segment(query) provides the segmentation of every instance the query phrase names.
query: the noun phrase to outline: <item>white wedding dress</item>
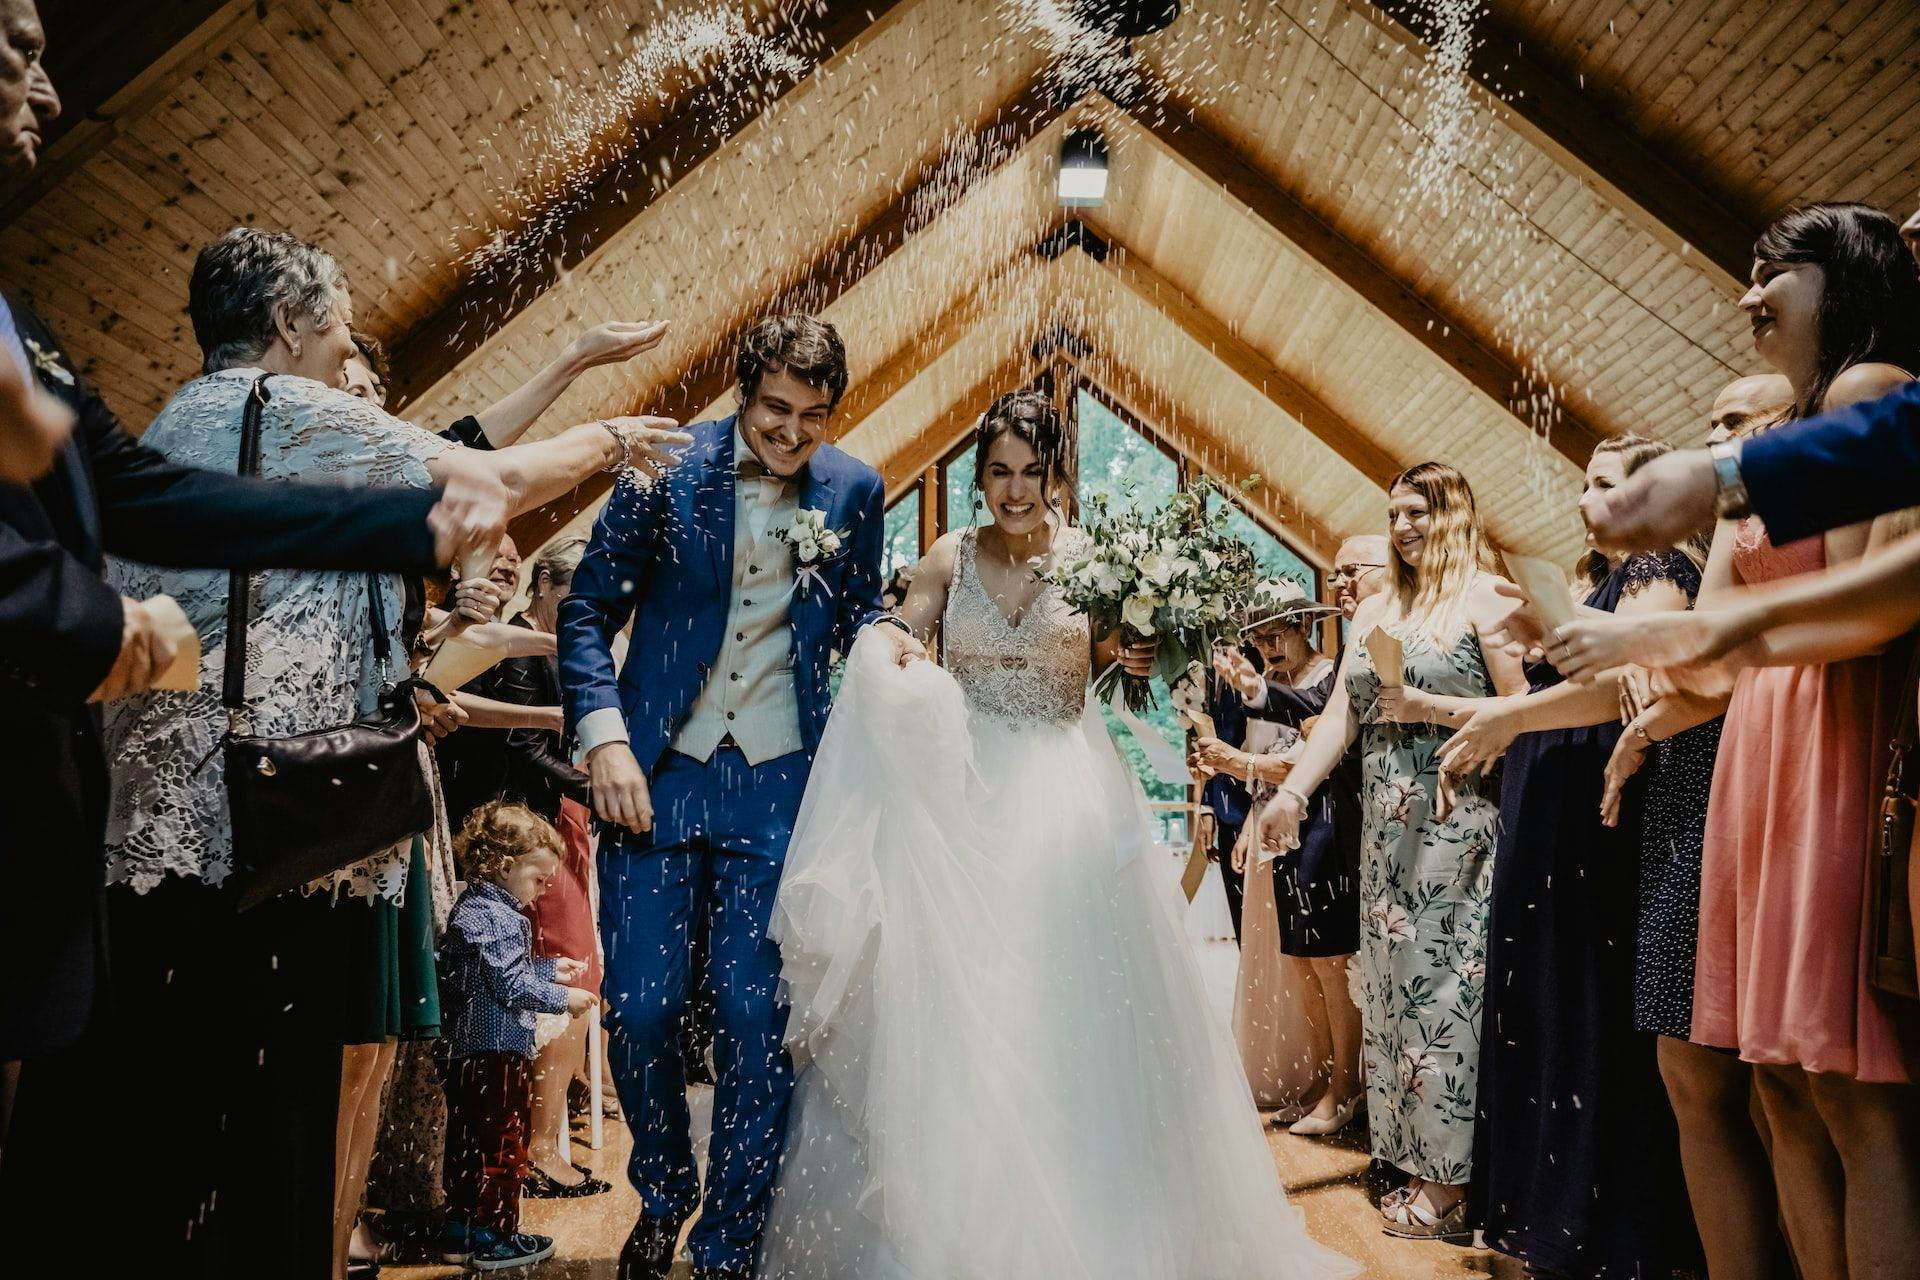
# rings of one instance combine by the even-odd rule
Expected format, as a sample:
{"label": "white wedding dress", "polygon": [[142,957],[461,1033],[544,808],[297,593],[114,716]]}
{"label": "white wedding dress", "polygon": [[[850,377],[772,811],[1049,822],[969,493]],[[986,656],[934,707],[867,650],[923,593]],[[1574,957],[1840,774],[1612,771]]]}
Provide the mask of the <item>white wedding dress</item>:
{"label": "white wedding dress", "polygon": [[1153,872],[1143,799],[1088,699],[1088,626],[1046,588],[1016,627],[978,585],[971,537],[963,543],[943,627],[949,672],[927,661],[896,668],[878,641],[856,642],[795,830],[772,920],[792,1015],[786,1037],[798,1070],[788,1136],[764,1241],[760,1275],[770,1280],[1283,1280],[1351,1276],[1358,1268],[1312,1241],[1281,1187],[1236,1051],[1211,1012],[1179,921],[1176,892]]}

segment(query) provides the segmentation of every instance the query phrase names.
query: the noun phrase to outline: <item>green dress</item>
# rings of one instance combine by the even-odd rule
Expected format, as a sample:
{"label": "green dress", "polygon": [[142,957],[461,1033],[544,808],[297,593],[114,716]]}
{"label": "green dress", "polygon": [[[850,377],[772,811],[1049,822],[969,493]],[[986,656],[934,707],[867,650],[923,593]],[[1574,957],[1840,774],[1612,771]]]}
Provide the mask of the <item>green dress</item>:
{"label": "green dress", "polygon": [[[1412,1174],[1451,1185],[1470,1179],[1492,870],[1497,837],[1497,783],[1476,776],[1457,787],[1457,805],[1444,822],[1434,819],[1438,752],[1452,731],[1429,725],[1398,725],[1377,720],[1378,677],[1363,647],[1356,648],[1347,681],[1354,715],[1362,726],[1363,832],[1360,891],[1361,937],[1352,972],[1353,998],[1362,1012],[1372,1154]],[[1460,697],[1488,697],[1494,690],[1475,633],[1469,628],[1447,653],[1424,641],[1407,640],[1403,683],[1430,693]]]}

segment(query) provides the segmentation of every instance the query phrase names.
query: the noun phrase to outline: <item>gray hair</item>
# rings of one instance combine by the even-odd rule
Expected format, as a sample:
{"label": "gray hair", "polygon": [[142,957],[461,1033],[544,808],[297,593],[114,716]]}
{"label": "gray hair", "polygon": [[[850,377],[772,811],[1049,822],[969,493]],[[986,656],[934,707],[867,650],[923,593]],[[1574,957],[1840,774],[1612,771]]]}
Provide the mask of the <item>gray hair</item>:
{"label": "gray hair", "polygon": [[528,581],[530,592],[544,572],[550,582],[570,581],[584,556],[589,540],[581,536],[571,536],[553,542],[538,553],[532,563]]}
{"label": "gray hair", "polygon": [[348,285],[344,272],[328,253],[294,236],[237,226],[200,251],[190,281],[188,309],[207,373],[254,363],[272,346],[280,318],[304,318],[318,327],[325,324]]}

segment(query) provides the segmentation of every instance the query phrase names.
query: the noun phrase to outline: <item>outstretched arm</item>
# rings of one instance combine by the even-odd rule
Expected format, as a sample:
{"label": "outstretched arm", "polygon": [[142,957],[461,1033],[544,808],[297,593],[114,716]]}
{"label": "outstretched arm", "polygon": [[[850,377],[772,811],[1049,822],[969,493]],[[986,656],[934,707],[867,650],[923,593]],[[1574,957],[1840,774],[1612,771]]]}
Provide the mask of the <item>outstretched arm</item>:
{"label": "outstretched arm", "polygon": [[587,330],[541,371],[502,400],[473,415],[487,441],[497,449],[512,445],[583,373],[595,367],[626,362],[656,345],[667,330],[666,322],[631,323],[613,322]]}

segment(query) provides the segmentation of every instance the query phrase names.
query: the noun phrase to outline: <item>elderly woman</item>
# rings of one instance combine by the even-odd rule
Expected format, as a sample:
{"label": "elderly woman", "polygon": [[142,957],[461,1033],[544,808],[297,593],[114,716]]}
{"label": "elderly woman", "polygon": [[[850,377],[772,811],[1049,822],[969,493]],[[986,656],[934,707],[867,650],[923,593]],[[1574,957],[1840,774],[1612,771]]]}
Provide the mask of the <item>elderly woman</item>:
{"label": "elderly woman", "polygon": [[[166,1161],[154,1188],[155,1274],[326,1276],[345,1267],[334,1237],[336,1115],[344,1086],[378,1089],[379,1051],[358,1055],[362,1079],[343,1073],[343,1045],[381,1046],[396,1035],[429,1031],[436,1019],[430,937],[414,937],[426,913],[402,911],[416,850],[406,842],[247,912],[236,912],[223,887],[234,860],[220,741],[229,724],[220,702],[228,586],[225,574],[114,565],[119,590],[141,597],[165,591],[179,600],[202,638],[201,688],[191,693],[157,693],[118,704],[108,718],[110,753],[117,762],[108,849],[117,983],[145,1049],[138,1074],[154,1098],[132,1139],[135,1158]],[[292,237],[239,228],[203,250],[191,279],[189,309],[207,372],[175,395],[147,432],[146,443],[176,460],[226,469],[236,465],[244,403],[258,381],[269,396],[262,423],[260,474],[372,486],[425,486],[463,467],[489,470],[510,487],[514,511],[525,511],[571,488],[596,468],[663,463],[658,446],[676,438],[657,420],[622,419],[572,428],[548,440],[489,453],[460,448],[384,413],[342,390],[352,349],[350,304],[343,273],[327,254]],[[382,685],[405,674],[399,579],[342,573],[272,572],[255,576],[244,690],[246,724],[252,733],[285,736],[341,723],[370,710]],[[383,628],[392,669],[377,661],[376,625]]]}

